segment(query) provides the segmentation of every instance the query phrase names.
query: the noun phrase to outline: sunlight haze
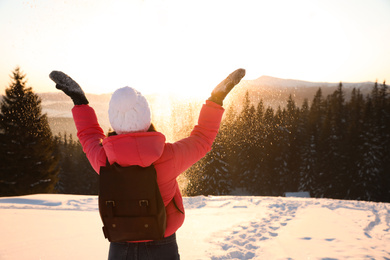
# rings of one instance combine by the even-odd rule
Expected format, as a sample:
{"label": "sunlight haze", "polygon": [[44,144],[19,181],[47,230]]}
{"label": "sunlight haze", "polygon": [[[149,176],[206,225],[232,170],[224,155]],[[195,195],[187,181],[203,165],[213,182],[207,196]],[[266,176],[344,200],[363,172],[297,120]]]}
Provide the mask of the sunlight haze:
{"label": "sunlight haze", "polygon": [[115,1],[97,0],[78,1],[74,0],[60,1],[21,1],[1,0],[0,5],[0,58],[0,95],[11,81],[9,76],[17,65],[27,74],[28,86],[32,86],[35,92],[48,92],[57,91],[47,75],[53,70],[61,70],[68,74],[80,84],[86,93],[109,93],[120,87],[131,86],[146,94],[167,92],[187,96],[208,97],[212,89],[232,71],[241,67],[247,70],[246,80],[255,79],[263,75],[284,78],[323,82],[349,82],[390,80],[390,51],[389,47],[390,37],[390,0],[292,1],[285,0],[275,1],[208,1],[150,0]]}

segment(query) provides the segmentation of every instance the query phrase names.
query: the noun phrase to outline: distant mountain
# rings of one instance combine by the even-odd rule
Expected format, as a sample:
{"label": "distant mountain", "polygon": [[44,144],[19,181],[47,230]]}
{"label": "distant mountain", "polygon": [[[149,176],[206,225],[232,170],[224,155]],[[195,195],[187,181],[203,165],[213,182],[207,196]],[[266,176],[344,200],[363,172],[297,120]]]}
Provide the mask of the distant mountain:
{"label": "distant mountain", "polygon": [[[276,109],[279,106],[283,107],[285,106],[290,95],[291,95],[299,107],[306,98],[310,102],[314,97],[314,96],[320,87],[325,98],[336,90],[340,83],[314,82],[290,79],[284,79],[267,76],[263,76],[254,80],[244,80],[233,90],[232,94],[229,98],[229,101],[240,100],[244,97],[245,94],[248,90],[250,98],[253,102],[257,102],[262,99],[266,107],[270,106]],[[369,82],[347,83],[341,82],[345,93],[345,99],[349,98],[353,88],[359,89],[363,95],[369,94],[375,83],[373,82]]]}
{"label": "distant mountain", "polygon": [[[284,79],[267,76],[262,76],[257,79],[251,81],[251,84],[264,87],[290,88],[320,88],[337,87],[340,82],[335,83],[323,82],[312,82],[299,80],[289,79]],[[365,89],[371,89],[375,82],[359,82],[355,83],[341,82],[344,88],[352,89],[353,88],[358,88],[362,90]]]}

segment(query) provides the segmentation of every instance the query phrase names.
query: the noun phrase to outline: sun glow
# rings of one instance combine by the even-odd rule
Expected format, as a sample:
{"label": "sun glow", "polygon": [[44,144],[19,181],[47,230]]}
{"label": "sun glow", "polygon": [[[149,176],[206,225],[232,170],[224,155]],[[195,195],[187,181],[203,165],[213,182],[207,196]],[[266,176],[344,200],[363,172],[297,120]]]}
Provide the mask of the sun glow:
{"label": "sun glow", "polygon": [[38,92],[55,91],[53,84],[48,77],[51,70],[62,70],[79,82],[87,93],[111,93],[116,89],[127,85],[134,87],[146,94],[157,93],[166,93],[207,98],[212,89],[231,72],[240,67],[245,68],[247,72],[246,80],[255,79],[263,75],[304,80],[336,82],[385,80],[389,76],[386,61],[390,59],[390,53],[385,43],[390,41],[390,17],[385,15],[390,9],[390,5],[378,0],[374,3],[350,1],[310,1],[306,0],[290,1],[222,1],[184,1],[174,0],[156,1],[144,0],[107,2],[102,0],[51,2],[37,0],[24,2],[4,1],[0,9],[0,23],[7,26],[0,27],[0,33],[7,40],[0,43],[0,54],[3,61],[0,65],[1,92],[7,83],[9,72],[18,64],[27,75],[30,83]]}
{"label": "sun glow", "polygon": [[[67,54],[74,57],[73,62],[68,58],[65,67],[69,69],[68,74],[81,83],[86,92],[97,93],[106,93],[111,92],[120,87],[128,85],[138,89],[145,94],[158,93],[167,93],[188,96],[201,96],[208,97],[211,91],[209,75],[212,71],[201,73],[202,64],[193,61],[193,58],[189,58],[191,50],[186,50],[187,43],[181,43],[174,28],[168,28],[159,22],[165,19],[153,5],[144,5],[140,3],[125,2],[116,5],[94,17],[71,33],[67,45]],[[226,71],[220,81],[231,72]]]}

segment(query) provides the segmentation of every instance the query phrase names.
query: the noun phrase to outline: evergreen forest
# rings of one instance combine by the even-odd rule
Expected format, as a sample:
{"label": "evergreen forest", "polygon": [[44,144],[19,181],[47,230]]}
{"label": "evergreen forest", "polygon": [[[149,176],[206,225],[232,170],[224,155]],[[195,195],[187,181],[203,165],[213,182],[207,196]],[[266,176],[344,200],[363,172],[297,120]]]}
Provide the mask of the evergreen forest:
{"label": "evergreen forest", "polygon": [[275,109],[263,106],[263,101],[251,102],[248,91],[245,96],[242,109],[238,114],[235,107],[229,107],[211,152],[187,172],[188,184],[185,191],[189,195],[207,195],[240,194],[266,196],[282,196],[287,192],[308,191],[312,197],[390,202],[390,97],[388,87],[385,82],[381,84],[375,83],[369,95],[363,96],[358,89],[353,89],[350,99],[346,100],[342,84],[331,94],[324,97],[320,88],[311,101],[305,100],[301,107],[297,107],[291,95],[287,101],[287,107]]}
{"label": "evergreen forest", "polygon": [[[308,191],[312,197],[390,202],[390,95],[387,84],[374,83],[370,95],[362,95],[358,89],[353,89],[347,100],[342,84],[330,95],[324,97],[320,88],[311,100],[305,100],[301,106],[297,106],[292,96],[288,98],[286,107],[273,108],[265,106],[263,100],[252,101],[248,92],[242,100],[235,100],[234,104],[240,104],[239,108],[233,104],[227,106],[223,120],[212,150],[200,161],[187,170],[181,180],[183,193],[188,196],[203,195],[233,195],[283,196],[285,192]],[[0,105],[0,196],[14,196],[37,193],[90,194],[98,194],[98,176],[89,164],[80,144],[72,135],[61,133],[53,135],[47,121],[47,115],[42,113],[40,98],[26,84],[25,76],[18,67],[12,73],[11,82]],[[184,126],[188,134],[192,127]]]}

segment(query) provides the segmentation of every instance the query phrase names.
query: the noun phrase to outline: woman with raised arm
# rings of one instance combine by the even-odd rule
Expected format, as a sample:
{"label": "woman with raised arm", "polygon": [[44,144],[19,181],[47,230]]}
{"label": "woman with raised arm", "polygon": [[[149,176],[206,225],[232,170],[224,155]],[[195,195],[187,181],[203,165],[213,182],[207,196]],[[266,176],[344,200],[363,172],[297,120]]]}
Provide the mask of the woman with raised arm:
{"label": "woman with raised arm", "polygon": [[209,98],[202,107],[197,124],[188,137],[173,143],[167,143],[163,134],[155,130],[151,121],[151,112],[146,98],[139,92],[133,88],[129,87],[120,88],[113,93],[109,105],[109,120],[114,133],[107,137],[99,125],[95,112],[88,104],[89,103],[82,89],[72,78],[60,71],[54,71],[50,73],[50,77],[56,84],[56,88],[61,90],[73,100],[75,106],[72,111],[77,130],[77,135],[90,163],[98,174],[101,167],[106,165],[107,159],[110,164],[116,163],[124,167],[134,165],[145,167],[154,165],[157,175],[157,181],[166,210],[167,219],[166,224],[165,238],[162,240],[142,242],[126,242],[122,243],[110,242],[109,259],[148,259],[171,260],[180,259],[175,234],[184,222],[184,210],[182,198],[176,178],[188,168],[206,155],[210,151],[218,131],[224,110],[222,106],[224,99],[231,90],[245,75],[245,69],[238,69],[231,74],[214,88]]}

